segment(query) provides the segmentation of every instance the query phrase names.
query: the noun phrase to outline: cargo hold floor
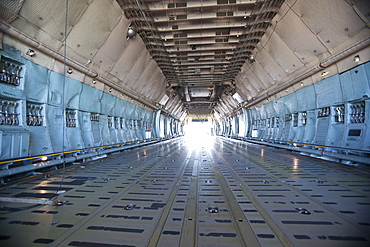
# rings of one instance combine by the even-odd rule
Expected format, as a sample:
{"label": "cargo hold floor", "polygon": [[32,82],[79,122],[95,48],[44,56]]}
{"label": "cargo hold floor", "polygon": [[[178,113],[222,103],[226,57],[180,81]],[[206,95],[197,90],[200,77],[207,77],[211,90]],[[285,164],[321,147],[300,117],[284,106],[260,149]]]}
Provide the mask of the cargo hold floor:
{"label": "cargo hold floor", "polygon": [[98,160],[80,164],[4,187],[0,191],[0,197],[63,201],[62,206],[42,205],[8,202],[0,202],[0,246],[100,246],[104,247],[127,246],[275,246],[370,246],[370,170],[356,168],[302,156],[282,150],[215,137],[208,142],[188,143],[185,137],[121,153]]}

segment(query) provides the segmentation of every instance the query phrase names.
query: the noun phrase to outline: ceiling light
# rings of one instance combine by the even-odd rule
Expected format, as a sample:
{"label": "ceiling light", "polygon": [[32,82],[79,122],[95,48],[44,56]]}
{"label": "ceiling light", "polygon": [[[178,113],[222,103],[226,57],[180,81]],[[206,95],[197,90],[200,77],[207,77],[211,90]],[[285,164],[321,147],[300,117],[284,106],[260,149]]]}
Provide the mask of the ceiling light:
{"label": "ceiling light", "polygon": [[126,35],[127,40],[135,37],[136,35],[136,27],[134,25],[130,24],[130,26],[128,28],[127,33],[127,37]]}
{"label": "ceiling light", "polygon": [[68,74],[72,74],[73,72],[74,71],[70,68],[68,68],[67,72]]}
{"label": "ceiling light", "polygon": [[325,71],[321,73],[321,76],[324,77],[330,73],[327,71]]}
{"label": "ceiling light", "polygon": [[26,52],[26,56],[27,55],[31,57],[33,57],[35,55],[35,51],[31,49],[30,49]]}
{"label": "ceiling light", "polygon": [[249,61],[252,63],[256,62],[255,61],[255,59],[252,53],[249,57]]}
{"label": "ceiling light", "polygon": [[360,56],[358,55],[357,54],[354,58],[354,62],[358,63],[359,61],[360,63]]}
{"label": "ceiling light", "polygon": [[111,89],[110,87],[109,92],[112,92],[112,88]]}

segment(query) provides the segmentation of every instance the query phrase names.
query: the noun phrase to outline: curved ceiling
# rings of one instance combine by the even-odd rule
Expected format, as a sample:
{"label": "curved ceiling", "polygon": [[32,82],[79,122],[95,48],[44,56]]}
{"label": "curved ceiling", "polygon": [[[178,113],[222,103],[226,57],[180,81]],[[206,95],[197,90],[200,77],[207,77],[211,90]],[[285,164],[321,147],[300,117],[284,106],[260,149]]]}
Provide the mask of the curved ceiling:
{"label": "curved ceiling", "polygon": [[[58,72],[63,72],[63,57],[67,58],[68,65],[77,69],[69,76],[106,92],[154,110],[161,109],[177,118],[182,118],[187,114],[214,114],[221,118],[237,113],[242,107],[253,107],[324,79],[320,75],[324,68],[330,76],[355,66],[352,59],[345,59],[353,50],[362,51],[361,62],[370,60],[369,50],[370,24],[370,1],[364,0],[254,0],[196,0],[192,1],[170,0],[68,0],[2,0],[0,10],[2,41],[20,50],[24,56],[30,47],[42,53],[27,59]],[[130,27],[136,29],[136,38],[127,37]],[[338,53],[344,59],[338,60]]]}
{"label": "curved ceiling", "polygon": [[210,114],[217,103],[222,93],[227,87],[235,85],[235,78],[246,61],[251,63],[255,61],[253,51],[272,23],[271,22],[278,12],[284,0],[257,1],[243,0],[214,0],[192,1],[163,1],[119,0],[119,3],[127,18],[132,21],[132,25],[146,45],[153,59],[155,59],[167,79],[167,87],[176,90],[182,97],[184,106],[190,114]]}

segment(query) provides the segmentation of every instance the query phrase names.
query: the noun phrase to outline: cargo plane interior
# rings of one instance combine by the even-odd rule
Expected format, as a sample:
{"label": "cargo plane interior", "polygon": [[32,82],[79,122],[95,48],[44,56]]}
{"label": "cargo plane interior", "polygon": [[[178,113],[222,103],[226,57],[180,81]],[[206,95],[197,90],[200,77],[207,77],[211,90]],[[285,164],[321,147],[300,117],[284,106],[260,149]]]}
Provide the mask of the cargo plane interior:
{"label": "cargo plane interior", "polygon": [[0,246],[90,246],[94,247],[191,246],[336,246],[370,246],[370,1],[363,0],[57,0],[0,0]]}

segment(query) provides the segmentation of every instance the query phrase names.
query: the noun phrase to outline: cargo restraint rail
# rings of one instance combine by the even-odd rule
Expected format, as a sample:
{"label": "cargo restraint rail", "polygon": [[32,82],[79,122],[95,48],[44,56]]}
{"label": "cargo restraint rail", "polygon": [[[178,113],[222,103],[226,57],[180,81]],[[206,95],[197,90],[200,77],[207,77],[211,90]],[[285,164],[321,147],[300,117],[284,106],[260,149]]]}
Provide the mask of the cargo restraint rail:
{"label": "cargo restraint rail", "polygon": [[[145,146],[161,142],[167,141],[174,138],[179,137],[177,136],[169,138],[160,138],[150,139],[138,141],[133,141],[115,144],[75,150],[68,151],[48,154],[29,157],[14,159],[4,161],[0,161],[0,184],[5,184],[4,178],[11,176],[16,175],[23,173],[32,172],[49,167],[54,167],[61,164],[66,163],[66,164],[87,159],[97,159],[106,157],[107,155]],[[14,167],[9,167],[17,164],[24,164]]]}

